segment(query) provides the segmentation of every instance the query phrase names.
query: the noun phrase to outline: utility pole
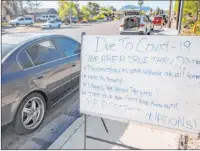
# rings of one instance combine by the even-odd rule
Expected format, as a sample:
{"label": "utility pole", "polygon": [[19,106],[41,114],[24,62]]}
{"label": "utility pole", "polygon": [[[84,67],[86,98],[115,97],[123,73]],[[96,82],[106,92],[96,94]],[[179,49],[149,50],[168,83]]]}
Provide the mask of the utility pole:
{"label": "utility pole", "polygon": [[168,24],[168,28],[171,28],[171,19],[172,13],[171,15],[172,9],[172,0],[170,0],[169,9],[169,15]]}
{"label": "utility pole", "polygon": [[71,4],[72,1],[70,0],[69,4],[70,8],[70,27],[71,25],[71,17],[72,13]]}
{"label": "utility pole", "polygon": [[181,26],[183,13],[184,4],[184,0],[181,0],[180,12],[179,19],[178,30],[178,34],[180,34],[181,30]]}
{"label": "utility pole", "polygon": [[176,30],[178,30],[179,19],[180,13],[181,0],[179,0],[178,5],[178,10],[176,16]]}

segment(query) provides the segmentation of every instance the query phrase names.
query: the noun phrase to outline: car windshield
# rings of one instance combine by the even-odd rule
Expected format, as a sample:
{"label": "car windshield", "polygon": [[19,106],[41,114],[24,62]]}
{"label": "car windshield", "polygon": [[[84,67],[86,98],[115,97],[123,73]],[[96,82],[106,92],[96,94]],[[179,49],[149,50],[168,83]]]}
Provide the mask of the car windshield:
{"label": "car windshield", "polygon": [[2,50],[1,55],[1,59],[2,59],[10,52],[17,46],[12,44],[7,44],[3,43],[2,46],[1,52]]}

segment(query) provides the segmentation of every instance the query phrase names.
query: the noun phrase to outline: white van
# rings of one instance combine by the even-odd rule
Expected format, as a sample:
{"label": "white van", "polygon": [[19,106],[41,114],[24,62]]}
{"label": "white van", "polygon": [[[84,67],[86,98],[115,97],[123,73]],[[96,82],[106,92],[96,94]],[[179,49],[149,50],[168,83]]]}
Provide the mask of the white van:
{"label": "white van", "polygon": [[119,27],[120,34],[150,34],[151,30],[151,23],[147,17],[143,15],[139,15],[141,14],[137,11],[131,11],[129,12],[124,12],[125,16],[123,19],[121,24],[120,25],[120,29]]}

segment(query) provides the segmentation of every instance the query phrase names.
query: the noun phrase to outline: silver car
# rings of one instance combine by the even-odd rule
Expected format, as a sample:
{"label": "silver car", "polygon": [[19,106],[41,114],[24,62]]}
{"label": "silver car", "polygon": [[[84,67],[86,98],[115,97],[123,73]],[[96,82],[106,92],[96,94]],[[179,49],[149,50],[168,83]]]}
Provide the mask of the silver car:
{"label": "silver car", "polygon": [[10,34],[2,36],[2,82],[2,116],[1,120],[2,126],[12,122],[15,131],[23,134],[35,131],[43,121],[46,109],[51,106],[60,98],[70,91],[77,87],[79,81],[80,63],[80,43],[73,39],[62,35],[39,34],[33,33],[29,34],[25,33],[23,34]]}

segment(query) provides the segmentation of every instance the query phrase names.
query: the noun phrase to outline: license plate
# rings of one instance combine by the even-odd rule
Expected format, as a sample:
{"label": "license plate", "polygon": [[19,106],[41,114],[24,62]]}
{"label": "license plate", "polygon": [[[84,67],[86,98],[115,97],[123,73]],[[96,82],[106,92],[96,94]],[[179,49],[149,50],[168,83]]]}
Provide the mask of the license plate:
{"label": "license plate", "polygon": [[159,22],[159,20],[156,20],[156,22]]}
{"label": "license plate", "polygon": [[132,28],[132,30],[137,30],[137,28]]}

